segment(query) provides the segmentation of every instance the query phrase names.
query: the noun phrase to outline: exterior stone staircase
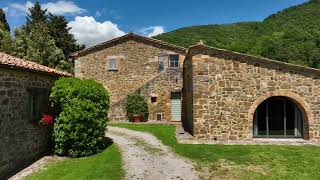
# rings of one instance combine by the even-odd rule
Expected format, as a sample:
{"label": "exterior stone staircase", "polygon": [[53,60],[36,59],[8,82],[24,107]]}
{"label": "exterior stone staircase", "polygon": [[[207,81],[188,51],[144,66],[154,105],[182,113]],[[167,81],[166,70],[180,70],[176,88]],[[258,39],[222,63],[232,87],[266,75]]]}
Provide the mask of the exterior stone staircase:
{"label": "exterior stone staircase", "polygon": [[[148,99],[151,93],[153,93],[156,91],[160,91],[177,90],[181,91],[182,87],[182,67],[178,68],[167,68],[163,71],[157,74],[152,78],[144,84],[133,91],[131,92],[136,92],[141,94],[143,95]],[[123,97],[119,100],[118,101],[111,104],[108,116],[109,121],[127,121],[126,113],[124,107],[123,107],[125,102],[127,98],[128,93],[127,95]]]}

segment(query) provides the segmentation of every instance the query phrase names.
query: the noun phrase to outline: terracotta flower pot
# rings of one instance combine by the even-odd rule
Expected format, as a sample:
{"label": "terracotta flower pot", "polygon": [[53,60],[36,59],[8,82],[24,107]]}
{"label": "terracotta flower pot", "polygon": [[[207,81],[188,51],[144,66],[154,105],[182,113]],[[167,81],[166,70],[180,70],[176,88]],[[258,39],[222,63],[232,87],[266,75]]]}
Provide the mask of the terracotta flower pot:
{"label": "terracotta flower pot", "polygon": [[135,115],[133,118],[135,123],[140,123],[142,120],[142,116],[140,115]]}

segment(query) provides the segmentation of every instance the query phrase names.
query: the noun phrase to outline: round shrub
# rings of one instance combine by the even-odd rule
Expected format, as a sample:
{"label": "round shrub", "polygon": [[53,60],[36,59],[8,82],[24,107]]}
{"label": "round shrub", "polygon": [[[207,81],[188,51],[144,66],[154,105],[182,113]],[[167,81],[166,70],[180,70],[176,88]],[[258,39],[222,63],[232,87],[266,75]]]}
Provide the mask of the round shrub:
{"label": "round shrub", "polygon": [[137,93],[131,93],[133,94],[129,94],[127,98],[124,106],[127,114],[128,119],[132,122],[135,115],[139,115],[142,116],[142,120],[147,122],[149,114],[148,109],[148,105],[147,101],[145,97]]}
{"label": "round shrub", "polygon": [[79,99],[87,99],[98,105],[99,107],[103,109],[107,112],[109,108],[110,101],[109,94],[103,86],[103,85],[93,80],[83,80],[76,78],[72,77],[69,77],[65,78],[61,78],[57,81],[55,83],[52,89],[50,96],[50,100],[56,112],[59,113],[62,111],[62,107],[64,104],[68,104],[71,100],[76,98]]}
{"label": "round shrub", "polygon": [[54,141],[54,153],[61,155],[65,155],[73,157],[78,157],[91,155],[101,150],[104,145],[104,136],[107,124],[107,113],[110,101],[108,93],[102,85],[92,80],[82,80],[75,78],[62,78],[54,83],[50,97],[53,107],[56,111],[56,119],[54,125],[53,139]]}

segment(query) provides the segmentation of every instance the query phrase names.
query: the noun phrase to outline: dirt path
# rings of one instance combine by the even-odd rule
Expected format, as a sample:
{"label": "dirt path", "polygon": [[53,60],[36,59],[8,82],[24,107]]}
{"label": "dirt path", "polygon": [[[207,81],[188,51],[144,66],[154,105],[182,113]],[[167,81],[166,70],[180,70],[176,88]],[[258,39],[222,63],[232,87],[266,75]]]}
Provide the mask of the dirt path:
{"label": "dirt path", "polygon": [[166,146],[162,144],[159,140],[152,135],[147,133],[139,132],[126,129],[122,128],[112,127],[108,127],[107,137],[112,138],[114,141],[121,149],[124,163],[124,168],[126,172],[126,179],[153,180],[161,179],[162,180],[170,180],[174,179],[187,180],[192,180],[199,179],[197,174],[194,169],[192,162],[177,156]]}

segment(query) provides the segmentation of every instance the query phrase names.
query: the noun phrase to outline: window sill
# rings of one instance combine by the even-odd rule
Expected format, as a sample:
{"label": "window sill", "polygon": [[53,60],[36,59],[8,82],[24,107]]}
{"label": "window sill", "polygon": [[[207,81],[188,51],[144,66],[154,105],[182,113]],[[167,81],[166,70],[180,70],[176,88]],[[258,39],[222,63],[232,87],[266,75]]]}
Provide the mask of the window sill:
{"label": "window sill", "polygon": [[118,69],[108,69],[108,71],[118,71]]}

